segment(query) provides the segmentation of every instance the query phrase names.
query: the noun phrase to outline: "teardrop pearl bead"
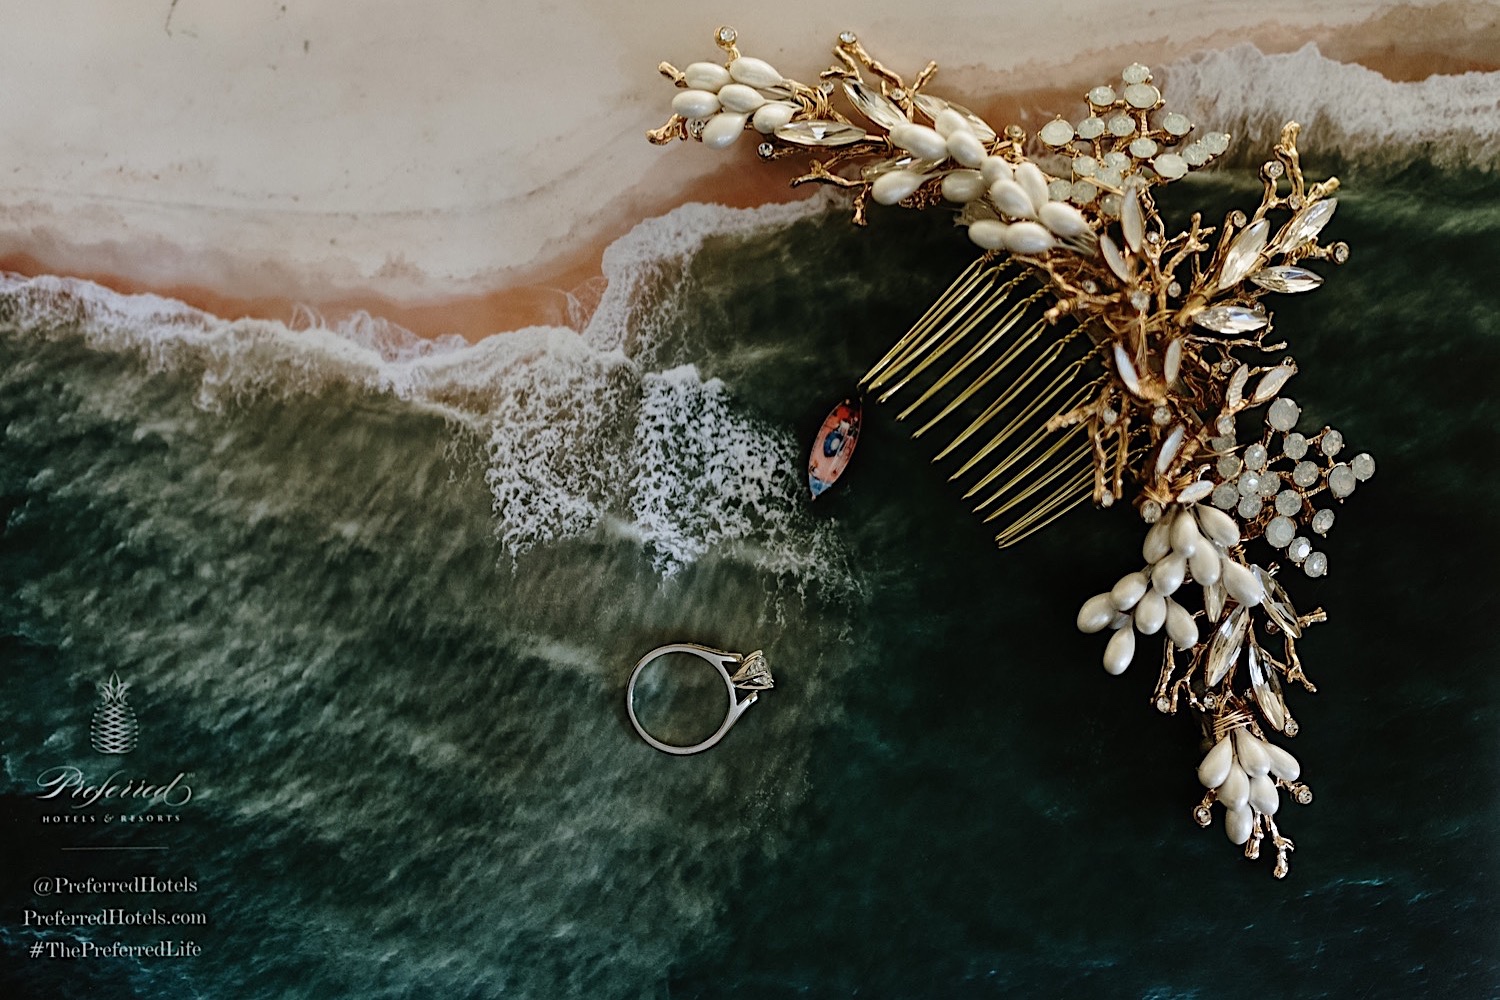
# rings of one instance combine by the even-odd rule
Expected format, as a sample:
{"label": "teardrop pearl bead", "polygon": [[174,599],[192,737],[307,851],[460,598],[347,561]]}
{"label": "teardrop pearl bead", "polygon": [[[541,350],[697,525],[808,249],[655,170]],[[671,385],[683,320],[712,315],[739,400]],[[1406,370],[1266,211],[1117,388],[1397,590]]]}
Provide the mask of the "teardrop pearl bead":
{"label": "teardrop pearl bead", "polygon": [[722,112],[711,117],[703,130],[701,138],[704,145],[716,149],[726,148],[738,139],[744,130],[748,115]]}
{"label": "teardrop pearl bead", "polygon": [[1078,614],[1077,626],[1083,633],[1095,633],[1103,630],[1114,618],[1117,612],[1110,593],[1103,593],[1093,597],[1084,603]]}
{"label": "teardrop pearl bead", "polygon": [[951,108],[944,108],[937,116],[933,123],[937,132],[946,138],[950,138],[957,133],[966,132],[972,134],[972,130],[967,121],[961,114]]}
{"label": "teardrop pearl bead", "polygon": [[992,184],[989,191],[990,197],[1001,213],[1010,217],[1027,219],[1033,217],[1034,213],[1030,200],[1023,189],[1013,180],[1002,178]]}
{"label": "teardrop pearl bead", "polygon": [[1034,222],[1022,221],[1012,225],[1007,229],[1006,246],[1013,253],[1023,255],[1033,255],[1047,252],[1055,246],[1055,238],[1042,226]]}
{"label": "teardrop pearl bead", "polygon": [[1269,757],[1265,749],[1265,745],[1245,728],[1238,728],[1233,733],[1235,754],[1240,765],[1252,777],[1266,774],[1269,768]]}
{"label": "teardrop pearl bead", "polygon": [[753,88],[739,83],[732,83],[722,88],[717,95],[718,99],[726,110],[738,113],[752,113],[766,103],[766,98]]}
{"label": "teardrop pearl bead", "polygon": [[1007,226],[998,220],[992,219],[980,219],[970,224],[968,228],[969,238],[978,246],[987,250],[999,250],[1004,249]]}
{"label": "teardrop pearl bead", "polygon": [[1195,620],[1190,612],[1181,605],[1169,599],[1167,603],[1167,608],[1165,625],[1168,636],[1178,649],[1191,649],[1196,646],[1199,638],[1199,631]]}
{"label": "teardrop pearl bead", "polygon": [[1230,516],[1222,511],[1210,506],[1198,505],[1194,509],[1205,536],[1227,549],[1237,545],[1240,540],[1240,532],[1238,526]]}
{"label": "teardrop pearl bead", "polygon": [[1121,674],[1129,665],[1135,652],[1136,640],[1134,630],[1128,627],[1116,630],[1106,647],[1103,658],[1103,664],[1106,671],[1113,675]]}
{"label": "teardrop pearl bead", "polygon": [[1198,767],[1197,776],[1201,784],[1206,788],[1217,788],[1224,783],[1234,762],[1230,737],[1224,736],[1207,753]]}
{"label": "teardrop pearl bead", "polygon": [[795,113],[795,108],[791,105],[779,102],[772,102],[760,106],[755,112],[752,118],[753,127],[761,134],[772,134],[780,127],[788,123]]}
{"label": "teardrop pearl bead", "polygon": [[761,59],[749,57],[740,57],[732,62],[728,68],[729,74],[735,81],[756,88],[773,87],[782,84],[783,78],[773,66]]}
{"label": "teardrop pearl bead", "polygon": [[1087,221],[1075,207],[1064,202],[1048,201],[1038,209],[1039,218],[1046,227],[1059,237],[1067,238],[1081,236],[1091,231]]}
{"label": "teardrop pearl bead", "polygon": [[1221,567],[1223,585],[1230,595],[1242,604],[1249,606],[1259,606],[1265,598],[1264,586],[1252,571],[1234,560],[1226,557],[1222,560]]}
{"label": "teardrop pearl bead", "polygon": [[1163,515],[1148,531],[1144,541],[1142,550],[1143,556],[1148,563],[1154,563],[1165,557],[1171,549],[1171,531],[1175,520],[1169,515]]}
{"label": "teardrop pearl bead", "polygon": [[1257,811],[1268,816],[1274,815],[1279,807],[1279,795],[1272,779],[1266,773],[1250,779],[1249,804]]}
{"label": "teardrop pearl bead", "polygon": [[935,130],[928,127],[911,123],[897,125],[891,129],[889,135],[892,142],[922,159],[940,161],[946,158],[948,154],[947,141]]}
{"label": "teardrop pearl bead", "polygon": [[872,196],[877,203],[884,205],[894,205],[915,192],[925,180],[926,176],[912,171],[897,169],[882,174],[873,182],[871,190]]}
{"label": "teardrop pearl bead", "polygon": [[1152,635],[1159,631],[1165,622],[1166,610],[1165,599],[1163,595],[1153,589],[1147,591],[1136,605],[1134,611],[1134,625],[1143,635]]}
{"label": "teardrop pearl bead", "polygon": [[1300,765],[1296,758],[1284,749],[1272,743],[1264,743],[1269,763],[1270,772],[1285,781],[1291,782],[1296,781],[1300,774]]}
{"label": "teardrop pearl bead", "polygon": [[944,176],[941,185],[941,192],[946,200],[965,204],[979,198],[984,193],[985,187],[981,176],[976,170],[955,170]]}
{"label": "teardrop pearl bead", "polygon": [[698,62],[688,65],[684,71],[684,82],[688,88],[711,91],[716,91],[731,81],[730,73],[723,65],[707,62]]}
{"label": "teardrop pearl bead", "polygon": [[1146,592],[1150,584],[1149,578],[1144,570],[1126,575],[1117,582],[1110,592],[1115,608],[1120,611],[1128,611],[1134,607]]}
{"label": "teardrop pearl bead", "polygon": [[1010,164],[999,156],[990,155],[985,158],[980,167],[981,174],[989,186],[1000,180],[1014,180],[1013,170]]}
{"label": "teardrop pearl bead", "polygon": [[1209,544],[1204,544],[1199,550],[1194,552],[1189,559],[1189,568],[1195,581],[1205,587],[1210,587],[1218,583],[1221,577],[1222,561],[1217,551]]}
{"label": "teardrop pearl bead", "polygon": [[1034,211],[1039,211],[1049,200],[1046,177],[1036,165],[1028,161],[1017,165],[1015,169],[1015,175],[1016,181],[1022,188],[1028,196]]}
{"label": "teardrop pearl bead", "polygon": [[1231,842],[1238,846],[1242,846],[1249,841],[1254,829],[1254,816],[1248,808],[1242,808],[1229,810],[1225,813],[1225,826],[1226,834]]}
{"label": "teardrop pearl bead", "polygon": [[1224,782],[1219,786],[1217,794],[1218,801],[1224,805],[1226,809],[1233,809],[1243,807],[1248,799],[1250,788],[1250,779],[1241,767],[1236,764],[1231,766]]}
{"label": "teardrop pearl bead", "polygon": [[1171,533],[1171,542],[1173,550],[1181,554],[1185,557],[1189,557],[1206,545],[1206,541],[1198,530],[1195,519],[1190,516],[1178,516],[1173,521]]}
{"label": "teardrop pearl bead", "polygon": [[1185,578],[1187,570],[1187,560],[1181,553],[1174,552],[1156,563],[1152,572],[1152,585],[1155,590],[1165,596],[1170,596],[1180,588]]}
{"label": "teardrop pearl bead", "polygon": [[721,104],[719,97],[715,94],[705,90],[690,89],[680,92],[673,98],[672,108],[675,113],[689,119],[707,117],[719,111]]}
{"label": "teardrop pearl bead", "polygon": [[977,168],[984,162],[987,152],[982,142],[970,131],[965,130],[952,133],[946,138],[947,152],[958,162],[968,167]]}

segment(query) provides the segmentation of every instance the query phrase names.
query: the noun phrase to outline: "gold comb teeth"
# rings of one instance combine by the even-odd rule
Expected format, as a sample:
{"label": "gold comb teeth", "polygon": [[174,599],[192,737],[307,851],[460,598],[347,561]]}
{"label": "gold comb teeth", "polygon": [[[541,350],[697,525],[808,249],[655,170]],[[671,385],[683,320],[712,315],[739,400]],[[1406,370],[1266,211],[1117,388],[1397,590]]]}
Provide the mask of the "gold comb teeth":
{"label": "gold comb teeth", "polygon": [[920,209],[946,203],[982,254],[861,380],[882,401],[907,394],[897,419],[920,418],[915,436],[936,440],[939,461],[986,521],[999,522],[998,545],[1012,545],[1087,498],[1103,508],[1128,498],[1146,523],[1141,566],[1083,604],[1076,621],[1082,632],[1111,632],[1102,658],[1107,672],[1121,674],[1137,657],[1142,638],[1165,634],[1153,705],[1164,714],[1190,710],[1200,721],[1205,752],[1196,774],[1206,791],[1191,813],[1199,825],[1210,826],[1217,802],[1228,838],[1255,859],[1267,837],[1275,851],[1274,875],[1284,878],[1293,846],[1275,822],[1283,794],[1302,805],[1312,801],[1296,758],[1271,740],[1298,733],[1284,693],[1296,684],[1312,692],[1295,645],[1305,629],[1326,619],[1321,609],[1298,612],[1280,581],[1295,570],[1312,579],[1328,573],[1328,557],[1314,546],[1335,522],[1334,510],[1376,471],[1368,453],[1342,462],[1343,436],[1331,428],[1299,433],[1300,408],[1282,393],[1298,366],[1274,336],[1266,295],[1312,292],[1325,280],[1309,263],[1347,261],[1347,245],[1319,242],[1337,207],[1337,179],[1306,183],[1297,150],[1298,124],[1288,122],[1260,172],[1264,194],[1252,215],[1235,210],[1216,228],[1193,215],[1186,230],[1169,235],[1152,193],[1227,153],[1229,134],[1198,131],[1186,115],[1167,109],[1149,68],[1138,63],[1085,94],[1086,116],[1048,121],[1033,136],[1014,124],[999,132],[963,106],[927,92],[938,68],[930,62],[908,83],[869,54],[851,31],[837,36],[834,64],[810,87],[739,51],[734,29],[720,28],[716,60],[659,68],[678,87],[667,122],[647,135],[656,144],[687,138],[721,149],[754,134],[761,159],[809,155],[810,168],[793,182],[830,184],[852,193],[854,222],[865,224],[869,202]]}

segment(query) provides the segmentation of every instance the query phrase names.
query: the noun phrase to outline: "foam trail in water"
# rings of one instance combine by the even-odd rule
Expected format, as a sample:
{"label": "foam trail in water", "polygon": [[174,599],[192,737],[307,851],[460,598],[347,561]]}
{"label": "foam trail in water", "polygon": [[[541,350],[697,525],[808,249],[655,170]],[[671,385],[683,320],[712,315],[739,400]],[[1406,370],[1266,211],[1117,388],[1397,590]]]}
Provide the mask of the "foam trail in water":
{"label": "foam trail in water", "polygon": [[1308,152],[1340,155],[1352,162],[1377,166],[1400,165],[1420,157],[1441,167],[1494,171],[1500,159],[1500,72],[1472,72],[1409,82],[1391,81],[1372,69],[1329,59],[1312,43],[1292,53],[1267,55],[1248,43],[1207,53],[1163,67],[1164,89],[1171,106],[1192,118],[1202,130],[1224,130],[1235,136],[1234,152],[1241,157],[1267,157],[1284,121],[1295,120],[1304,125],[1300,145]]}
{"label": "foam trail in water", "polygon": [[86,282],[50,277],[0,280],[8,320],[38,336],[80,336],[94,349],[140,354],[153,369],[197,375],[197,405],[213,412],[263,397],[319,393],[337,384],[394,396],[460,424],[486,442],[486,481],[492,494],[497,536],[513,558],[537,546],[585,534],[616,518],[627,521],[662,573],[670,574],[725,543],[765,571],[832,582],[843,577],[830,529],[806,516],[794,476],[798,446],[784,429],[769,428],[737,412],[730,388],[717,380],[704,381],[692,365],[652,370],[682,331],[678,304],[687,263],[708,239],[752,236],[821,210],[823,199],[744,211],[692,204],[642,224],[609,248],[603,261],[607,286],[582,335],[565,328],[539,327],[493,336],[471,346],[454,337],[425,341],[386,321],[360,314],[332,329],[310,310],[301,310],[291,325],[262,320],[226,321],[159,296],[122,296]]}

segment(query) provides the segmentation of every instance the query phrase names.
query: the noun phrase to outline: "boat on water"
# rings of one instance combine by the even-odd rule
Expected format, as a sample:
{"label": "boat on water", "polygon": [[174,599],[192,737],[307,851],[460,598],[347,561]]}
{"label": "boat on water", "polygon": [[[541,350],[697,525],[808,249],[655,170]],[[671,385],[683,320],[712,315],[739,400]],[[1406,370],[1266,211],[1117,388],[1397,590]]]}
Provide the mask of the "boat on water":
{"label": "boat on water", "polygon": [[862,403],[856,398],[842,400],[825,418],[813,442],[808,467],[809,486],[814,500],[831,487],[841,476],[849,462],[858,440],[862,418]]}

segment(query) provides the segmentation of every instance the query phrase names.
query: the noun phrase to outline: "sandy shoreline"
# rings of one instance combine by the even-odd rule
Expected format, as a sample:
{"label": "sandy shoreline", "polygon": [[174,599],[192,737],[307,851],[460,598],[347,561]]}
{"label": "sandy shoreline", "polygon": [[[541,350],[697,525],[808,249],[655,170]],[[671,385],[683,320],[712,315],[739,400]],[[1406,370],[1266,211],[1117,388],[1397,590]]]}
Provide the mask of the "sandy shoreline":
{"label": "sandy shoreline", "polygon": [[[22,29],[0,44],[0,88],[16,96],[0,113],[0,270],[80,276],[124,292],[154,291],[221,315],[288,319],[300,303],[334,321],[360,309],[427,336],[456,332],[470,339],[535,324],[568,325],[571,293],[599,276],[603,249],[640,220],[693,200],[743,207],[808,196],[786,186],[805,161],[761,165],[748,138],[722,154],[691,144],[651,148],[641,133],[665,119],[673,89],[650,69],[663,57],[680,64],[711,56],[712,11],[690,26],[666,8],[641,10],[626,25],[600,0],[540,15],[527,36],[503,19],[492,50],[467,40],[493,8],[427,16],[390,4],[391,21],[354,25],[334,12],[286,13],[261,24],[249,14],[175,12],[171,25],[128,23],[77,0],[22,15],[33,48],[15,52]],[[963,100],[994,123],[1029,122],[1071,109],[1082,91],[1136,58],[1158,64],[1248,41],[1271,54],[1315,42],[1326,55],[1403,81],[1500,67],[1500,13],[1492,5],[1351,3],[1334,12],[1280,1],[1256,6],[1157,0],[1110,34],[1109,48],[1070,45],[1069,37],[1097,38],[1098,5],[1063,0],[1005,31],[1037,40],[1024,52],[963,51],[966,40],[994,32],[977,3],[955,8],[950,32],[911,22],[895,4],[834,4],[791,26],[754,14],[733,17],[747,51],[806,81],[827,63],[827,41],[846,24],[858,24],[870,51],[907,72],[930,56],[945,65],[933,90]],[[117,72],[69,76],[73,61],[96,66],[103,59]],[[475,69],[472,82],[441,69]]]}

